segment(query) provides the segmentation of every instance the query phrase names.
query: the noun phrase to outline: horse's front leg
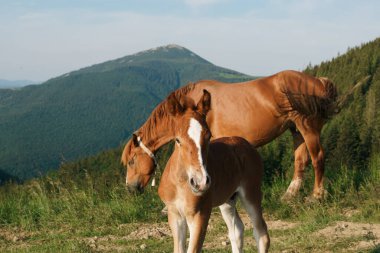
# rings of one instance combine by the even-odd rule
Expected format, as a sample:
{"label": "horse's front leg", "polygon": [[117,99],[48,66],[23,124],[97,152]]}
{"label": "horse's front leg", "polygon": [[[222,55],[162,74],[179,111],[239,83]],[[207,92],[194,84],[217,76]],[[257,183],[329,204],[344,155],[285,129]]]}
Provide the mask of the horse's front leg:
{"label": "horse's front leg", "polygon": [[196,253],[201,252],[202,246],[204,241],[211,212],[211,207],[209,208],[205,208],[197,212],[193,215],[188,215],[186,218],[190,233],[189,247],[188,248],[187,253]]}
{"label": "horse's front leg", "polygon": [[184,253],[186,248],[186,232],[187,230],[185,217],[181,216],[177,209],[173,207],[169,207],[168,210],[168,221],[172,232],[174,244],[173,252],[176,253]]}

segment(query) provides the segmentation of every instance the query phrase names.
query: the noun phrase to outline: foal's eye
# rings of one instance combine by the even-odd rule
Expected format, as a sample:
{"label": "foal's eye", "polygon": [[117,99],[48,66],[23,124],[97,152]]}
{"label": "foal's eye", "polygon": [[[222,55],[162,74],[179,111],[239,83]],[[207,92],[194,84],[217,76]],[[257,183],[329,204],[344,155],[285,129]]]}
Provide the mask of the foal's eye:
{"label": "foal's eye", "polygon": [[180,145],[181,143],[179,139],[177,137],[175,140],[176,144]]}

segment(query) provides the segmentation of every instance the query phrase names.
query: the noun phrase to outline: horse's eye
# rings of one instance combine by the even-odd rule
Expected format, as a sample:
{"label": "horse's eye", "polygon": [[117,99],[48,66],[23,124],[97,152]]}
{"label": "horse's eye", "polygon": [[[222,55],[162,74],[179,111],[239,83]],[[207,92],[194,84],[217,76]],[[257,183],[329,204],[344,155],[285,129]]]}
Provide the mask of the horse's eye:
{"label": "horse's eye", "polygon": [[128,161],[128,165],[130,166],[134,165],[134,161],[136,156],[133,156],[131,160]]}
{"label": "horse's eye", "polygon": [[179,146],[181,143],[179,139],[177,138],[176,137],[175,141]]}

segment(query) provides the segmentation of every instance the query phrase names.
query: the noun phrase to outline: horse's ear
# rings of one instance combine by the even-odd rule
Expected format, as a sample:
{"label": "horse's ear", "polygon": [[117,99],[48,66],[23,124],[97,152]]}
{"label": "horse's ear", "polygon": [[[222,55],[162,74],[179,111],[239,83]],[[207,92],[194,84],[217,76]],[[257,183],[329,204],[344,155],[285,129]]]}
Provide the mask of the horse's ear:
{"label": "horse's ear", "polygon": [[139,147],[139,143],[137,134],[135,133],[133,133],[132,136],[132,140],[133,144],[135,147]]}
{"label": "horse's ear", "polygon": [[180,103],[175,96],[174,92],[170,94],[167,99],[168,109],[169,113],[174,116],[177,114],[181,114],[184,110],[183,106]]}
{"label": "horse's ear", "polygon": [[197,105],[197,110],[202,114],[206,115],[210,109],[211,105],[211,95],[208,91],[204,89],[203,91],[203,95],[199,101]]}

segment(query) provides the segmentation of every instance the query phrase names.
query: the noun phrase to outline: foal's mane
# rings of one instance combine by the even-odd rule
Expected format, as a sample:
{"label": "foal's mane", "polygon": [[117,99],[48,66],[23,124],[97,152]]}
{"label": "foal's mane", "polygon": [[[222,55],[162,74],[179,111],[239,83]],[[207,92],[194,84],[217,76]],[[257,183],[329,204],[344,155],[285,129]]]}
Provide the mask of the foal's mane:
{"label": "foal's mane", "polygon": [[147,140],[151,140],[160,132],[162,128],[160,126],[164,128],[169,128],[172,124],[172,118],[169,112],[169,106],[168,97],[173,94],[178,101],[182,101],[184,97],[196,87],[196,83],[188,83],[188,84],[174,91],[159,104],[158,104],[144,124],[137,130],[138,133],[143,135]]}

